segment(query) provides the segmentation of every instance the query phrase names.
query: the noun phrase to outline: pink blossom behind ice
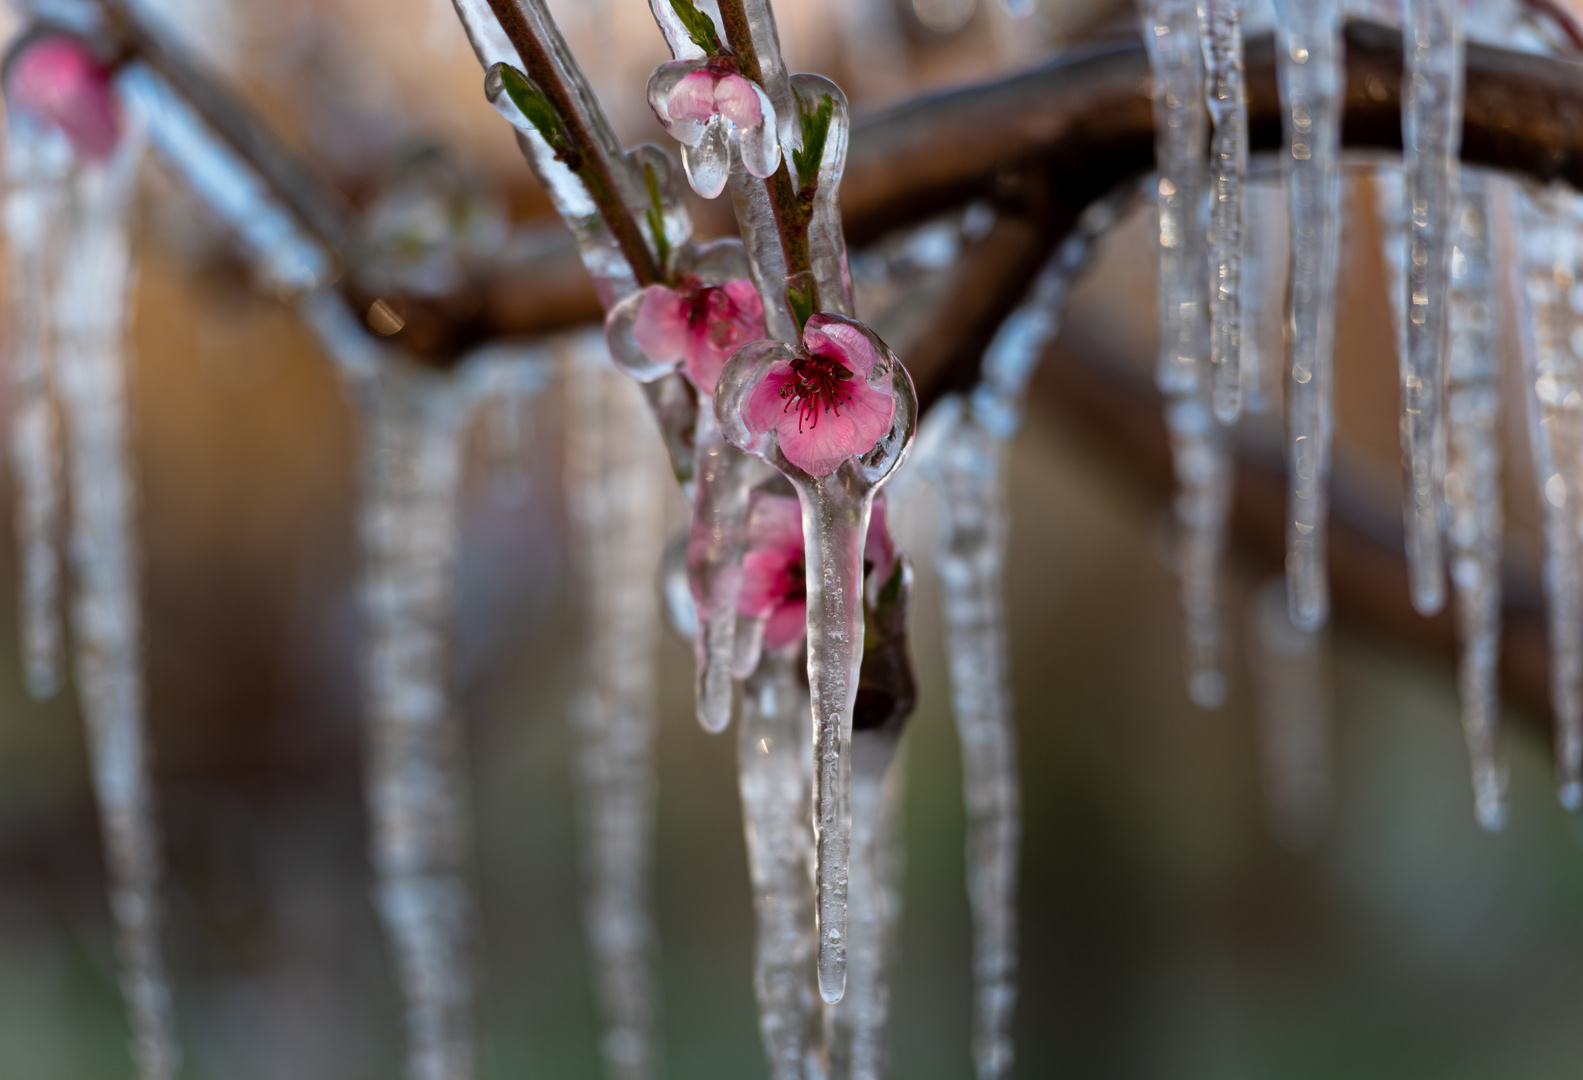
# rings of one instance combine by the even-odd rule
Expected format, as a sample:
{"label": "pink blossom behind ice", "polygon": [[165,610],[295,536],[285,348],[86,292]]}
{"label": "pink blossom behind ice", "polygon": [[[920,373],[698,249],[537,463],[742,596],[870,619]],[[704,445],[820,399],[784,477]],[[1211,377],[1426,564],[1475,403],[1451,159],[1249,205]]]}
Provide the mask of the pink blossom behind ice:
{"label": "pink blossom behind ice", "polygon": [[109,73],[97,62],[86,44],[66,35],[52,34],[35,40],[13,59],[6,74],[4,90],[9,107],[59,126],[80,156],[94,161],[109,157],[120,137],[119,107]]}
{"label": "pink blossom behind ice", "polygon": [[723,365],[740,345],[766,337],[763,304],[753,283],[745,279],[734,279],[715,285],[689,279],[676,289],[661,285],[647,287],[633,329],[634,338],[647,357],[657,363],[682,363],[695,386],[706,395],[711,395]]}
{"label": "pink blossom behind ice", "polygon": [[879,353],[866,331],[855,321],[823,312],[810,318],[803,333],[802,349],[787,360],[777,361],[751,392],[742,419],[755,432],[775,431],[784,458],[811,476],[827,476],[849,458],[868,453],[890,429],[895,415],[895,398],[885,377],[878,387],[868,382],[879,361]]}
{"label": "pink blossom behind ice", "polygon": [[796,497],[762,494],[755,495],[749,521],[748,549],[743,561],[743,575],[738,596],[738,610],[741,615],[765,620],[763,644],[766,649],[778,650],[800,639],[805,632],[807,603],[804,570],[804,548],[800,505]]}

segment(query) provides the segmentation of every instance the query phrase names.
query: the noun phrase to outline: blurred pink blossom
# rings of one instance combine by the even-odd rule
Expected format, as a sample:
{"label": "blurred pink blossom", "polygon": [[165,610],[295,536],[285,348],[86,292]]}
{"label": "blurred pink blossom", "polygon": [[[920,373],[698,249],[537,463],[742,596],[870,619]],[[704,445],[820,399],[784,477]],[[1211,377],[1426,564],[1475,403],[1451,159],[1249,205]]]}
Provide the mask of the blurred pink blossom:
{"label": "blurred pink blossom", "polygon": [[656,363],[682,362],[694,385],[705,395],[712,395],[721,370],[733,352],[743,344],[766,337],[762,300],[751,281],[736,278],[714,286],[690,277],[683,280],[680,290],[657,284],[646,288],[632,334],[645,355]]}
{"label": "blurred pink blossom", "polygon": [[111,155],[120,137],[120,124],[118,104],[111,78],[84,43],[66,35],[52,34],[36,39],[13,59],[6,73],[5,94],[10,107],[59,126],[81,157],[99,161]]}

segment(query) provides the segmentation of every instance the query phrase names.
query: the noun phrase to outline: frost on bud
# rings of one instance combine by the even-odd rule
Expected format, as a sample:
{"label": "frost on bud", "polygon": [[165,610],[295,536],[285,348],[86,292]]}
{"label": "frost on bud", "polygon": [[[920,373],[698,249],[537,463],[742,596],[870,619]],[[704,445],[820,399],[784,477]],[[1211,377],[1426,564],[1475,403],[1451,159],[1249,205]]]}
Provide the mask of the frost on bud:
{"label": "frost on bud", "polygon": [[675,61],[659,66],[649,81],[648,96],[651,107],[665,129],[684,146],[683,159],[691,186],[704,198],[716,198],[725,187],[733,144],[744,168],[755,177],[766,178],[778,169],[781,158],[772,103],[761,88],[738,72],[735,61],[727,55],[701,60]]}
{"label": "frost on bud", "polygon": [[82,159],[100,161],[109,157],[119,141],[122,128],[119,101],[108,70],[95,57],[87,44],[78,38],[60,33],[46,33],[26,41],[7,58],[1,80],[9,110],[60,128]]}
{"label": "frost on bud", "polygon": [[616,364],[640,381],[648,382],[680,369],[704,396],[712,395],[717,380],[728,359],[744,344],[766,337],[763,304],[750,278],[745,252],[739,240],[731,239],[700,246],[686,245],[676,253],[674,276],[670,285],[653,285],[629,297],[612,309],[606,321],[607,341]]}
{"label": "frost on bud", "polygon": [[859,479],[872,486],[880,484],[900,462],[915,430],[916,398],[910,375],[880,338],[857,321],[823,311],[808,319],[798,349],[771,340],[746,345],[731,358],[715,390],[715,411],[726,439],[739,449],[769,463],[793,479],[828,477],[849,461],[856,463]]}

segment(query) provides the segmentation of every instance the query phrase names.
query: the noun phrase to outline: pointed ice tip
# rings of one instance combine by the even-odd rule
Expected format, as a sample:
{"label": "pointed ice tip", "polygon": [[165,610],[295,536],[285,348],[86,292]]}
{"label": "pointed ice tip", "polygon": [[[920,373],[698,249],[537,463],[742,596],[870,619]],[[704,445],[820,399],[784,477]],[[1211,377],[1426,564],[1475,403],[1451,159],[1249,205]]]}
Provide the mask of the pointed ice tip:
{"label": "pointed ice tip", "polygon": [[1445,606],[1445,590],[1438,579],[1431,583],[1411,589],[1411,600],[1414,610],[1422,616],[1431,617],[1438,615]]}
{"label": "pointed ice tip", "polygon": [[709,734],[720,734],[729,727],[732,715],[733,697],[733,686],[728,667],[722,679],[719,669],[712,667],[699,675],[697,697],[697,717],[702,728]]}
{"label": "pointed ice tip", "polygon": [[1574,812],[1583,807],[1583,781],[1577,780],[1571,780],[1561,783],[1558,792],[1558,798],[1563,808],[1570,812]]}
{"label": "pointed ice tip", "polygon": [[1220,708],[1225,702],[1227,691],[1227,680],[1221,672],[1213,670],[1205,670],[1193,674],[1188,680],[1188,694],[1193,703],[1201,709],[1212,710]]}
{"label": "pointed ice tip", "polygon": [[1479,802],[1476,808],[1476,817],[1481,828],[1490,833],[1499,833],[1503,830],[1507,820],[1507,809],[1504,802],[1497,801]]}
{"label": "pointed ice tip", "polygon": [[837,1004],[843,999],[846,986],[846,975],[844,967],[834,972],[819,970],[819,989],[821,997],[826,1003]]}
{"label": "pointed ice tip", "polygon": [[61,688],[60,673],[51,666],[29,667],[26,682],[27,693],[32,700],[42,702],[55,696]]}

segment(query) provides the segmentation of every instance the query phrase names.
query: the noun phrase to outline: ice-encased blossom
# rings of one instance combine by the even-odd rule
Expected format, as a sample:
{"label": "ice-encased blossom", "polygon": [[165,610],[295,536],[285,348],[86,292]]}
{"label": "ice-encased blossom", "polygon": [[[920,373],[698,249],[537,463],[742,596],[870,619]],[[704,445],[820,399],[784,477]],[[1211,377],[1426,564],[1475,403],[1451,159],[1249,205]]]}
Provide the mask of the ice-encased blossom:
{"label": "ice-encased blossom", "polygon": [[[748,548],[743,561],[743,577],[736,610],[744,617],[763,620],[762,648],[775,652],[801,640],[805,636],[807,599],[801,506],[797,497],[759,491],[754,493],[750,514]],[[893,576],[899,553],[888,530],[884,497],[879,495],[874,502],[864,548],[865,576],[876,592]]]}
{"label": "ice-encased blossom", "polygon": [[695,386],[706,395],[712,395],[716,381],[727,360],[743,344],[766,337],[763,303],[751,280],[737,278],[714,285],[686,275],[676,288],[656,284],[644,289],[632,330],[634,339],[645,356],[656,364],[681,365]]}
{"label": "ice-encased blossom", "polygon": [[106,159],[117,145],[121,131],[119,103],[108,71],[98,62],[85,42],[64,34],[47,34],[34,40],[13,57],[5,73],[4,92],[9,107],[61,128],[80,157],[97,161]]}
{"label": "ice-encased blossom", "polygon": [[773,106],[761,87],[738,72],[733,58],[720,56],[704,60],[675,61],[659,66],[649,81],[648,96],[651,107],[665,129],[685,147],[684,162],[691,185],[702,197],[717,197],[725,186],[733,135],[742,166],[755,177],[767,178],[779,167],[781,155]]}
{"label": "ice-encased blossom", "polygon": [[846,459],[867,454],[890,429],[895,415],[895,399],[887,369],[876,387],[871,380],[882,360],[873,335],[853,319],[822,312],[808,319],[799,351],[773,363],[749,395],[741,419],[753,434],[775,432],[781,453],[793,465],[814,477],[829,475]]}

